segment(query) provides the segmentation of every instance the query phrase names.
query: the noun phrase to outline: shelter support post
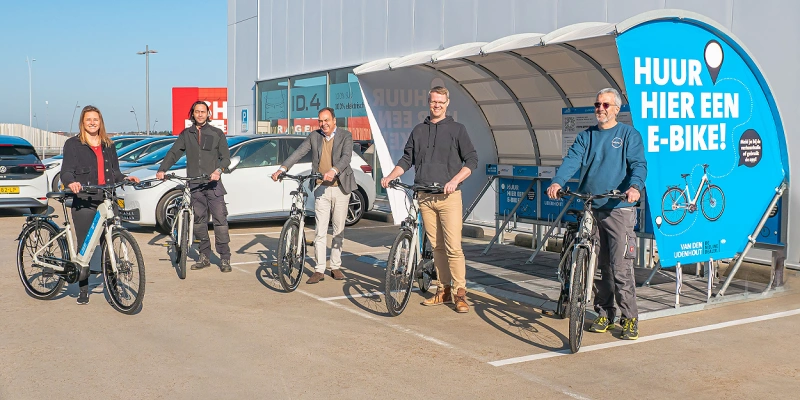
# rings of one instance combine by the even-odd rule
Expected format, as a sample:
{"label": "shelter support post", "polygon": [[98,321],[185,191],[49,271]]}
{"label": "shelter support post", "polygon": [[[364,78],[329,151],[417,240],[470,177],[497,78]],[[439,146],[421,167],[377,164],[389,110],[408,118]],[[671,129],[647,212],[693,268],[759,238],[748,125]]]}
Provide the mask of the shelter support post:
{"label": "shelter support post", "polygon": [[682,287],[682,267],[679,261],[675,266],[676,278],[675,303],[675,308],[680,308],[680,295]]}
{"label": "shelter support post", "polygon": [[472,202],[463,215],[462,222],[466,221],[466,220],[480,201],[494,181],[498,176],[490,176],[487,181],[487,182],[479,193],[475,200]]}
{"label": "shelter support post", "polygon": [[786,183],[782,183],[779,187],[775,189],[775,194],[773,198],[759,222],[753,233],[748,238],[748,242],[745,248],[737,258],[733,266],[729,271],[728,275],[725,280],[722,287],[716,295],[717,298],[722,297],[730,284],[744,259],[746,255],[753,246],[759,233],[764,225],[769,216],[771,211],[775,206],[782,195],[786,187]]}
{"label": "shelter support post", "polygon": [[574,198],[570,197],[565,204],[564,208],[562,210],[556,218],[551,224],[550,227],[543,237],[539,242],[537,248],[530,258],[526,262],[526,264],[531,264],[535,258],[544,246],[547,240],[552,234],[555,229],[559,224],[572,202]]}
{"label": "shelter support post", "polygon": [[496,231],[495,235],[482,253],[482,255],[486,255],[498,239],[511,219],[516,215],[516,212],[519,207],[524,199],[527,198],[528,193],[531,191],[536,182],[536,179],[532,179],[530,184],[508,215],[504,220],[500,227]]}

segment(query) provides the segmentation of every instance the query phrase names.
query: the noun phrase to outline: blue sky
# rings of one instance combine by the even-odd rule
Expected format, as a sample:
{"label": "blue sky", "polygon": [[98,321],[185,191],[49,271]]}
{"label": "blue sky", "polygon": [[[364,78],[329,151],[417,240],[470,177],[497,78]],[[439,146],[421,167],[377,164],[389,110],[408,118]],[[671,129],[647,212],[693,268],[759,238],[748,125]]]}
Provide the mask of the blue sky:
{"label": "blue sky", "polygon": [[92,104],[101,109],[108,131],[135,131],[137,125],[130,107],[135,108],[141,130],[145,131],[145,56],[136,54],[148,45],[159,53],[150,55],[150,122],[158,130],[171,130],[171,87],[227,87],[227,0],[141,0],[129,2],[106,0],[17,0],[1,2],[0,8],[0,86],[0,122],[29,124],[29,96],[27,56],[37,59],[32,64],[34,125],[44,129],[49,122],[49,130],[69,130],[76,102],[81,106]]}

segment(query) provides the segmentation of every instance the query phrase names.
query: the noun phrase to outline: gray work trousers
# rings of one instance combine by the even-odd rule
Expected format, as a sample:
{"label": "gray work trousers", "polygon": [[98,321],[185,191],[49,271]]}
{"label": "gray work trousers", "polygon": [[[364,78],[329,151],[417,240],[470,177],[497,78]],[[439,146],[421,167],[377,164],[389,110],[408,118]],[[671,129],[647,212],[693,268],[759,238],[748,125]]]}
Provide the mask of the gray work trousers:
{"label": "gray work trousers", "polygon": [[635,278],[633,270],[633,263],[636,253],[636,242],[634,230],[636,215],[635,208],[599,209],[594,211],[598,229],[595,238],[599,237],[598,268],[601,272],[602,278],[599,282],[595,282],[597,291],[594,302],[594,310],[602,317],[606,317],[613,321],[616,315],[615,301],[620,310],[622,318],[638,318],[635,289]]}
{"label": "gray work trousers", "polygon": [[226,193],[221,181],[214,181],[203,184],[190,184],[191,190],[192,207],[194,212],[194,235],[199,241],[199,253],[204,254],[208,257],[212,255],[208,225],[209,214],[211,214],[215,236],[215,246],[220,258],[230,260],[231,254],[229,246],[229,232],[227,218],[228,213],[224,197]]}

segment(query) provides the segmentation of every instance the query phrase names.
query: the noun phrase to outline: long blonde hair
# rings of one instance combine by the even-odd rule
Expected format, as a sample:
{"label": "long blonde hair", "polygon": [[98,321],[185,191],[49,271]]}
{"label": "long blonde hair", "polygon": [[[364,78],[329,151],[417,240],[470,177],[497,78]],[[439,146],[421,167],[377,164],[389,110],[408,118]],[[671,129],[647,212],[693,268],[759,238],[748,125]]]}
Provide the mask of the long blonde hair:
{"label": "long blonde hair", "polygon": [[91,112],[97,112],[100,120],[99,133],[102,144],[103,143],[107,146],[112,146],[113,144],[111,140],[107,135],[102,114],[98,108],[92,105],[88,105],[83,108],[80,116],[79,129],[79,139],[82,144],[89,144],[87,139],[88,133],[85,128],[84,123],[84,118],[86,113]]}

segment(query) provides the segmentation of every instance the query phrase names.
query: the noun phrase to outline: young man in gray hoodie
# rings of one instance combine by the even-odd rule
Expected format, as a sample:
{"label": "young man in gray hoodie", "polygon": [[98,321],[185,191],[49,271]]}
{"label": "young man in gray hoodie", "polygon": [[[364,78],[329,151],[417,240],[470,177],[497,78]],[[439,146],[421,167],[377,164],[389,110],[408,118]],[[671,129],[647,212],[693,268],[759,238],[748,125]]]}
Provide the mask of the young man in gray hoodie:
{"label": "young man in gray hoodie", "polygon": [[428,306],[444,304],[455,304],[455,310],[461,314],[470,311],[466,299],[466,265],[461,243],[462,221],[462,197],[459,189],[461,184],[478,166],[477,153],[471,142],[464,125],[456,122],[452,117],[446,116],[446,111],[449,104],[449,92],[445,87],[438,86],[431,89],[428,96],[431,115],[413,129],[405,147],[403,156],[388,176],[381,180],[381,184],[385,189],[391,181],[399,177],[413,166],[415,170],[415,184],[422,185],[440,184],[443,188],[443,194],[419,193],[420,209],[427,237],[434,246],[434,262],[440,283],[434,296],[421,304]]}

